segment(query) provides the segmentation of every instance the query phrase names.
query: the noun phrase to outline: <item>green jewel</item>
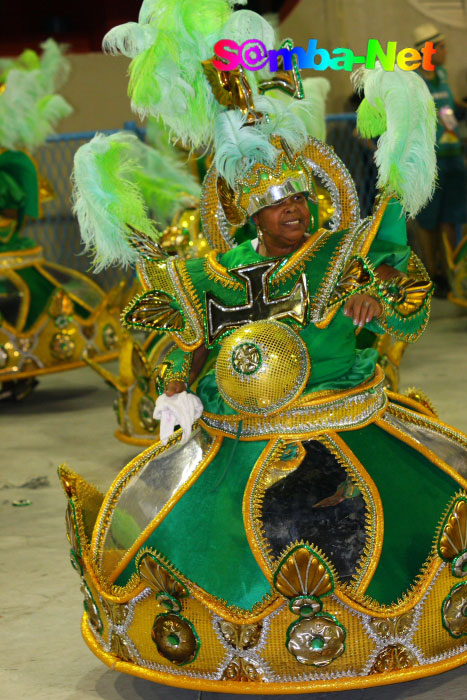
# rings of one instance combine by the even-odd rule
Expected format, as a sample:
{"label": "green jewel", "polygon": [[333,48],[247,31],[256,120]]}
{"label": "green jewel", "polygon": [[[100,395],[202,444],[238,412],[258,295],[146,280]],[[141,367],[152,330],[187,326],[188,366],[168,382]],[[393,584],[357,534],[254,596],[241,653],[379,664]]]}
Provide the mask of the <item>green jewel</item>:
{"label": "green jewel", "polygon": [[174,634],[169,634],[167,638],[168,642],[174,646],[178,645],[180,643],[180,639]]}
{"label": "green jewel", "polygon": [[159,592],[156,597],[161,606],[166,610],[170,612],[178,613],[181,609],[181,605],[179,601],[171,595],[165,592]]}
{"label": "green jewel", "polygon": [[324,643],[325,645],[324,639],[321,637],[315,637],[311,642],[311,648],[315,650],[319,650],[324,648]]}
{"label": "green jewel", "polygon": [[376,389],[373,387],[369,389],[368,392],[368,393],[373,394],[377,393],[376,392]]}
{"label": "green jewel", "polygon": [[300,614],[306,616],[307,616],[314,612],[312,606],[308,605],[303,605],[300,610]]}
{"label": "green jewel", "polygon": [[288,164],[284,161],[283,160],[281,168],[285,171],[289,169],[289,168]]}
{"label": "green jewel", "polygon": [[268,173],[263,172],[262,174],[261,172],[261,179],[264,180],[268,180],[269,178],[269,177]]}
{"label": "green jewel", "polygon": [[248,194],[250,191],[250,187],[248,185],[244,185],[243,188],[243,193]]}

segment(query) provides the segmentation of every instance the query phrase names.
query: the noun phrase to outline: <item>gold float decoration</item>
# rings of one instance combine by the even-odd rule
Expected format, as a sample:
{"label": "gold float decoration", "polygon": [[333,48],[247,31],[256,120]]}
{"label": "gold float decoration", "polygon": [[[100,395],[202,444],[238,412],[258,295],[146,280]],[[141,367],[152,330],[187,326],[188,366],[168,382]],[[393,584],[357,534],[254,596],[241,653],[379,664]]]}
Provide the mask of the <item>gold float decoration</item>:
{"label": "gold float decoration", "polygon": [[[81,273],[55,263],[47,262],[42,255],[42,248],[38,246],[32,249],[0,253],[0,278],[5,283],[7,291],[4,300],[6,304],[0,317],[0,385],[11,383],[13,394],[20,395],[12,386],[20,386],[20,381],[59,371],[70,370],[84,365],[83,353],[87,352],[97,364],[109,361],[117,356],[121,339],[120,312],[127,302],[128,291],[126,282],[121,283],[108,293]],[[19,273],[26,268],[32,270],[54,287],[44,307],[35,317],[31,315],[33,301],[31,291]],[[10,297],[14,304],[8,304]]]}
{"label": "gold float decoration", "polygon": [[446,256],[448,278],[450,286],[448,297],[450,301],[463,308],[467,308],[467,235],[464,235],[454,250],[450,243],[447,231],[443,231],[442,234]]}

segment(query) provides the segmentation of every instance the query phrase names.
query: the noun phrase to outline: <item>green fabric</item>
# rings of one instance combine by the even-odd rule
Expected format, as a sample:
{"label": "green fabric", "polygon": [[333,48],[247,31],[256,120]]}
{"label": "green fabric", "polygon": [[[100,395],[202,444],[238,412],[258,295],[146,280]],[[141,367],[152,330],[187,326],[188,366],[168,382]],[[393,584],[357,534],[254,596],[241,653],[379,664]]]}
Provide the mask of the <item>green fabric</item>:
{"label": "green fabric", "polygon": [[185,352],[177,346],[169,351],[163,361],[171,364],[171,365],[166,374],[164,380],[164,384],[170,381],[172,377],[182,371],[184,363],[190,358],[190,362],[188,366],[187,364],[188,370],[185,366],[184,375],[184,380],[187,384],[191,365],[191,357],[192,353]]}
{"label": "green fabric", "polygon": [[47,279],[34,267],[25,268],[15,271],[28,286],[30,293],[30,305],[26,322],[24,329],[26,331],[30,329],[44,309],[49,299],[56,288],[51,282]]}
{"label": "green fabric", "polygon": [[394,244],[405,246],[407,245],[407,232],[406,221],[401,204],[396,198],[392,198],[388,203],[384,212],[376,237],[376,241],[388,241]]}
{"label": "green fabric", "polygon": [[421,454],[374,424],[361,429],[339,433],[341,437],[365,468],[374,481],[381,496],[384,514],[384,542],[380,562],[366,593],[382,604],[390,604],[396,601],[410,586],[430,553],[436,529],[446,507],[459,488],[455,481]]}
{"label": "green fabric", "polygon": [[[454,112],[455,108],[454,98],[449,86],[446,69],[441,66],[436,66],[432,79],[428,79],[421,74],[434,100],[438,116],[442,107],[450,107]],[[458,128],[455,129],[456,140],[447,137],[447,132],[439,116],[438,117],[436,139],[438,157],[448,157],[462,154],[462,147]]]}
{"label": "green fabric", "polygon": [[[163,554],[187,577],[215,596],[225,599],[232,605],[249,609],[270,591],[270,585],[255,560],[248,544],[243,524],[242,509],[242,499],[251,470],[266,445],[267,441],[241,442],[237,444],[233,462],[224,474],[235,440],[225,439],[222,444],[219,453],[188,492],[176,505],[145,543]],[[125,585],[135,569],[134,559],[116,581],[116,585]]]}
{"label": "green fabric", "polygon": [[0,154],[0,211],[7,209],[14,209],[18,211],[18,228],[20,228],[25,216],[36,218],[39,214],[39,188],[37,172],[33,162],[26,154],[20,151],[7,150]]}

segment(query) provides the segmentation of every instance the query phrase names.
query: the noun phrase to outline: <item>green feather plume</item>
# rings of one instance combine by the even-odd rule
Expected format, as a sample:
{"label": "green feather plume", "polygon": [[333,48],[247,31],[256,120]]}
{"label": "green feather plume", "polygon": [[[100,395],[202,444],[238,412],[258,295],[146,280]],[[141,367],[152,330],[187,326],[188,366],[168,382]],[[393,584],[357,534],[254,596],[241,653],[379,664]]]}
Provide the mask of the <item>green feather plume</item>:
{"label": "green feather plume", "polygon": [[396,66],[393,71],[385,71],[379,64],[374,70],[360,69],[353,76],[356,87],[364,90],[365,97],[358,110],[357,128],[364,137],[369,138],[379,136],[375,158],[378,169],[378,187],[386,193],[395,195],[399,199],[405,214],[413,218],[433,194],[436,176],[435,138],[436,132],[436,112],[434,102],[423,79],[414,72],[403,71]]}
{"label": "green feather plume", "polygon": [[150,209],[163,226],[167,225],[178,208],[192,203],[194,196],[197,200],[200,195],[200,186],[182,165],[141,142],[134,134],[119,132],[110,136],[99,134],[78,150],[75,156],[73,178],[73,208],[79,222],[85,250],[94,254],[94,265],[97,272],[113,264],[118,264],[125,267],[136,262],[137,254],[127,238],[131,235],[127,223],[156,240],[159,235],[154,219],[150,215]]}
{"label": "green feather plume", "polygon": [[[145,0],[140,11],[138,21],[119,26],[113,29],[104,37],[103,48],[108,53],[121,53],[133,59],[130,65],[129,93],[133,110],[142,118],[150,116],[160,118],[182,144],[192,150],[206,148],[211,144],[213,123],[218,115],[225,110],[215,99],[202,67],[202,62],[212,57],[214,44],[221,38],[236,38],[242,42],[247,38],[262,38],[272,49],[274,33],[269,24],[256,13],[241,10],[232,14],[232,5],[246,3],[229,0],[206,0],[196,3],[191,0]],[[251,83],[255,87],[255,78],[251,77]]]}
{"label": "green feather plume", "polygon": [[124,53],[133,57],[130,67],[129,93],[134,111],[142,118],[150,115],[162,118],[169,129],[173,130],[182,143],[198,149],[210,142],[213,118],[222,110],[216,101],[205,77],[201,62],[212,56],[214,43],[222,36],[221,30],[231,13],[230,3],[225,0],[205,0],[201,3],[195,3],[190,0],[145,0],[140,12],[138,24],[130,23],[114,29],[104,38],[104,49],[111,53]]}
{"label": "green feather plume", "polygon": [[239,110],[230,110],[220,114],[215,122],[214,131],[215,157],[216,168],[221,176],[233,187],[237,179],[246,173],[255,163],[260,162],[272,167],[279,153],[269,140],[267,134],[263,133],[257,125],[245,126],[246,116]]}
{"label": "green feather plume", "polygon": [[125,144],[99,134],[75,153],[73,177],[73,210],[78,219],[85,251],[93,254],[96,273],[117,262],[124,268],[135,262],[137,255],[128,242],[129,231],[126,227],[127,222],[153,238],[157,235],[154,224],[150,221],[147,208],[138,186],[134,183],[134,170],[140,166],[127,156]]}
{"label": "green feather plume", "polygon": [[[11,149],[25,149],[33,151],[44,142],[46,138],[52,134],[57,123],[72,112],[72,107],[60,96],[52,93],[65,80],[69,72],[69,65],[63,54],[63,47],[58,46],[51,38],[42,44],[43,54],[38,63],[29,58],[25,64],[24,53],[8,68],[3,92],[0,95],[0,146]],[[29,66],[40,66],[30,70]]]}

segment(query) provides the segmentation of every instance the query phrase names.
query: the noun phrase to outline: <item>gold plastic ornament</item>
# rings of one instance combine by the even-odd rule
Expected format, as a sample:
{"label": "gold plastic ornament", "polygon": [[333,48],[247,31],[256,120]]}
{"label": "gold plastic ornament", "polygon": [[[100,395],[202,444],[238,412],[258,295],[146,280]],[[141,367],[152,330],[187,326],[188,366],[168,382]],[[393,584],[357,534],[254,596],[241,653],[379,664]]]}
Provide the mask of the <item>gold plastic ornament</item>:
{"label": "gold plastic ornament", "polygon": [[268,414],[281,410],[301,394],[310,374],[310,359],[305,345],[297,333],[285,324],[272,320],[267,320],[249,323],[236,330],[224,339],[216,363],[216,379],[219,390],[226,403],[241,413],[250,414]]}

